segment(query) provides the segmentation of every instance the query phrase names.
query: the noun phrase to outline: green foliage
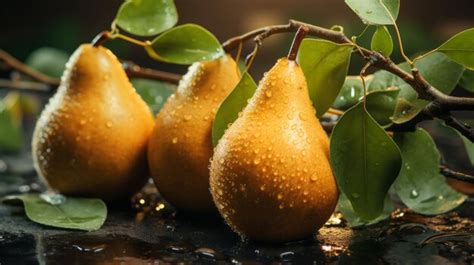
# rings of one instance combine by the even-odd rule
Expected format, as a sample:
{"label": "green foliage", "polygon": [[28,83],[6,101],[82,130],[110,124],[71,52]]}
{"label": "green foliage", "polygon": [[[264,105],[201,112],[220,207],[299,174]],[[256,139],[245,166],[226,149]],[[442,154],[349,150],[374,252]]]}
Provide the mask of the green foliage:
{"label": "green foliage", "polygon": [[397,102],[396,100],[398,95],[400,91],[399,89],[389,89],[391,90],[375,91],[368,94],[366,98],[366,106],[367,110],[370,114],[382,127],[386,127],[391,126],[392,122],[391,118],[394,112],[395,106]]}
{"label": "green foliage", "polygon": [[250,75],[246,71],[237,85],[225,100],[223,101],[218,110],[213,124],[212,133],[212,142],[214,147],[215,147],[229,125],[235,121],[238,117],[238,113],[242,111],[247,104],[248,100],[252,97],[254,93],[257,88],[257,85]]}
{"label": "green foliage", "polygon": [[193,24],[186,24],[184,25],[178,26],[165,32],[157,37],[152,42],[152,47],[153,51],[148,50],[148,51],[152,57],[154,53],[158,56],[156,59],[166,62],[180,64],[191,64],[197,61],[213,60],[223,56],[224,52],[219,42],[214,35],[201,26]]}
{"label": "green foliage", "polygon": [[46,75],[53,77],[60,78],[65,68],[65,64],[66,64],[69,58],[69,54],[61,50],[47,47],[43,47],[36,50],[29,55],[25,62],[29,66],[34,69]]}
{"label": "green foliage", "polygon": [[474,143],[472,142],[464,136],[457,130],[440,122],[439,123],[440,127],[438,128],[441,129],[443,133],[446,133],[449,137],[460,138],[465,148],[466,153],[472,166],[474,166]]}
{"label": "green foliage", "polygon": [[474,71],[466,70],[465,70],[459,82],[459,85],[465,89],[472,93],[474,93]]}
{"label": "green foliage", "polygon": [[457,34],[436,49],[437,51],[442,52],[452,59],[454,61],[462,65],[471,70],[474,70],[474,27],[461,32]]}
{"label": "green foliage", "polygon": [[[428,102],[423,100],[419,100],[417,93],[414,89],[399,77],[385,70],[380,70],[375,73],[373,78],[368,87],[368,91],[383,90],[392,87],[398,87],[400,91],[392,120],[396,123],[403,123],[411,119],[419,113]],[[442,92],[446,94],[450,94],[458,83],[463,72],[464,68],[451,60],[445,55],[441,53],[434,53],[415,62],[415,66],[423,77],[432,85],[437,88]],[[407,63],[403,63],[398,65],[407,72],[410,69]]]}
{"label": "green foliage", "polygon": [[399,0],[345,0],[345,3],[361,18],[363,22],[367,24],[382,25],[390,25],[395,23],[393,22],[397,19],[399,11]]}
{"label": "green foliage", "polygon": [[70,229],[75,229],[89,231],[98,230],[103,224],[107,215],[107,208],[104,202],[99,199],[91,199],[67,197],[57,194],[25,194],[9,196],[3,199],[4,202],[11,202],[19,200],[23,203],[27,217],[31,220],[37,223],[49,226]]}
{"label": "green foliage", "polygon": [[389,196],[387,195],[384,200],[384,205],[382,213],[374,219],[370,221],[365,220],[359,217],[354,211],[350,202],[344,193],[340,193],[338,204],[336,209],[341,212],[343,216],[351,227],[358,227],[366,225],[370,225],[375,224],[388,218],[393,211],[395,207]]}
{"label": "green foliage", "polygon": [[393,50],[393,43],[392,38],[386,26],[377,26],[377,28],[374,34],[373,35],[371,43],[371,49],[378,52],[387,57],[388,57],[392,54]]}
{"label": "green foliage", "polygon": [[376,122],[364,108],[362,102],[345,112],[335,127],[330,140],[330,158],[335,176],[336,176],[340,189],[346,194],[358,216],[365,220],[372,220],[379,216],[383,210],[384,200],[391,185],[397,176],[399,172],[401,164],[401,157],[400,152],[396,145],[383,129]]}
{"label": "green foliage", "polygon": [[0,101],[0,151],[15,152],[19,151],[23,144],[22,121],[20,95],[12,92]]}
{"label": "green foliage", "polygon": [[416,132],[404,133],[397,133],[394,138],[402,153],[403,161],[402,169],[394,184],[394,187],[401,200],[411,209],[416,212],[423,214],[431,215],[444,213],[455,208],[465,201],[467,197],[455,191],[445,182],[445,178],[439,173],[440,155],[434,142],[426,131],[420,128]]}
{"label": "green foliage", "polygon": [[304,39],[300,47],[297,59],[305,75],[308,85],[309,93],[317,112],[317,116],[320,117],[328,110],[335,100],[345,80],[349,66],[352,50],[352,46],[338,44],[328,41],[317,39]]}
{"label": "green foliage", "polygon": [[[340,110],[346,110],[355,105],[363,97],[364,93],[363,85],[361,80],[359,76],[347,76],[341,89],[333,104],[333,107]],[[366,77],[366,83],[370,82]]]}
{"label": "green foliage", "polygon": [[140,79],[136,78],[131,80],[131,81],[137,92],[148,105],[151,109],[154,114],[157,114],[163,106],[167,99],[173,92],[176,88],[172,85],[148,79]]}
{"label": "green foliage", "polygon": [[171,28],[177,23],[178,19],[177,11],[173,0],[126,0],[121,6],[114,21],[119,27],[132,34],[139,36],[153,36]]}

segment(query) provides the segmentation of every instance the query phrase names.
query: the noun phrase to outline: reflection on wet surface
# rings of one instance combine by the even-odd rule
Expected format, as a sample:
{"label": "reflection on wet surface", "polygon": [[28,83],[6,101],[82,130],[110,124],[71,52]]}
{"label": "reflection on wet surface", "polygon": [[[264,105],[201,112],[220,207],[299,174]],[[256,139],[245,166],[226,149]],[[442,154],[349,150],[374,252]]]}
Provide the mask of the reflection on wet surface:
{"label": "reflection on wet surface", "polygon": [[124,207],[125,203],[109,205],[109,215],[106,223],[101,230],[87,233],[49,228],[29,222],[24,216],[21,208],[0,205],[0,264],[129,264],[186,263],[258,263],[336,264],[472,264],[474,255],[474,243],[473,226],[474,202],[468,202],[455,212],[435,217],[426,217],[406,211],[397,211],[392,214],[391,220],[365,229],[349,229],[341,215],[336,213],[319,232],[316,238],[280,245],[265,245],[253,242],[242,242],[217,216],[206,217],[189,214],[178,214],[158,196],[155,190],[150,186],[141,193],[134,197],[130,208]]}

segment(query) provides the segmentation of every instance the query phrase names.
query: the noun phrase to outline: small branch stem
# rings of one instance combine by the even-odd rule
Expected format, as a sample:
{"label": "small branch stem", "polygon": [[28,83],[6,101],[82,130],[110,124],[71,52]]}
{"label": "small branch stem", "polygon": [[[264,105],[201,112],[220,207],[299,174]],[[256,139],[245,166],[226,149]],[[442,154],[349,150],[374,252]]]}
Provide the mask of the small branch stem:
{"label": "small branch stem", "polygon": [[460,172],[450,169],[445,166],[440,166],[440,173],[449,178],[458,180],[469,183],[474,184],[474,176],[470,175]]}
{"label": "small branch stem", "polygon": [[3,61],[5,65],[9,68],[21,73],[34,79],[44,84],[51,86],[58,86],[60,81],[59,79],[53,78],[45,75],[27,66],[9,54],[3,50],[0,49],[0,61]]}
{"label": "small branch stem", "polygon": [[289,61],[295,61],[298,53],[299,48],[304,38],[308,32],[309,30],[307,26],[303,25],[301,26],[300,26],[293,40],[288,56],[287,55]]}
{"label": "small branch stem", "polygon": [[91,43],[94,47],[102,46],[103,44],[104,43],[111,38],[111,35],[109,31],[103,31],[100,33],[95,37],[94,38]]}

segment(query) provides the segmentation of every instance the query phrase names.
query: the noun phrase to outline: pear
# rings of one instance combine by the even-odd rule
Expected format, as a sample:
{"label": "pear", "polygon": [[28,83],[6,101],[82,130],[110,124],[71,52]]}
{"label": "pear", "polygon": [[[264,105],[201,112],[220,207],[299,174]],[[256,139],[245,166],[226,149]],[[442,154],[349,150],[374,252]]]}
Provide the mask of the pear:
{"label": "pear", "polygon": [[147,180],[148,176],[146,153],[148,139],[153,128],[153,117],[147,105],[139,96],[129,81],[119,61],[113,53],[104,47],[94,47],[88,44],[82,44],[69,59],[62,77],[60,86],[43,111],[35,127],[32,143],[32,153],[35,167],[38,173],[51,189],[67,195],[101,198],[110,201],[124,198],[139,190]]}
{"label": "pear", "polygon": [[338,192],[327,154],[328,146],[328,138],[317,119],[308,93],[306,81],[302,71],[295,61],[283,58],[264,76],[249,103],[236,120],[225,133],[215,149],[210,168],[210,181],[211,193],[220,213],[231,228],[244,238],[258,241],[275,242],[284,242],[301,239],[312,235],[326,222],[334,210],[338,199]]}
{"label": "pear", "polygon": [[213,153],[211,134],[212,126],[218,107],[239,81],[240,75],[237,64],[228,54],[218,59],[210,61],[200,62],[193,64],[181,81],[176,92],[169,98],[155,120],[155,127],[149,142],[148,156],[151,172],[158,190],[165,199],[178,209],[186,212],[217,213],[209,189],[209,161]]}

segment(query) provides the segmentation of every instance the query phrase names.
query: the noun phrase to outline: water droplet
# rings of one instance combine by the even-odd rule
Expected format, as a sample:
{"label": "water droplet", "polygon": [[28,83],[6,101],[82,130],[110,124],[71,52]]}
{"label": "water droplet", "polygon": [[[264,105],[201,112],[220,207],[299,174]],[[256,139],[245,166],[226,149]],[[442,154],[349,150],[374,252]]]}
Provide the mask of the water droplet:
{"label": "water droplet", "polygon": [[84,125],[86,122],[86,120],[82,119],[80,122],[81,125]]}
{"label": "water droplet", "polygon": [[107,122],[106,125],[107,128],[111,128],[112,127],[112,123],[111,122]]}
{"label": "water droplet", "polygon": [[270,91],[266,91],[265,94],[267,98],[270,98],[272,96],[272,92]]}
{"label": "water droplet", "polygon": [[192,119],[192,115],[185,115],[184,118],[185,121],[188,121]]}
{"label": "water droplet", "polygon": [[51,192],[47,192],[40,195],[40,197],[45,201],[51,204],[52,205],[58,205],[63,203],[66,201],[66,197],[60,194]]}
{"label": "water droplet", "polygon": [[417,198],[419,195],[418,191],[415,189],[413,189],[410,193],[410,198]]}

